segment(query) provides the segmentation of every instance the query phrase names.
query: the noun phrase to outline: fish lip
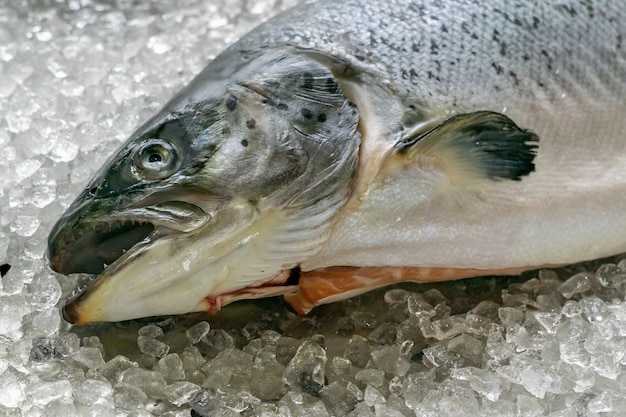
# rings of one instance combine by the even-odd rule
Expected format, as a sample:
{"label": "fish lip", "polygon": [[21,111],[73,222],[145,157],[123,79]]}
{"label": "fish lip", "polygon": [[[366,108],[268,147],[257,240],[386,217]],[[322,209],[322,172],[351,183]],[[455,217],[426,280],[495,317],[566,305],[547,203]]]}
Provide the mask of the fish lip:
{"label": "fish lip", "polygon": [[175,201],[170,201],[148,206],[131,206],[109,213],[80,213],[80,211],[64,216],[54,228],[50,236],[48,252],[50,267],[55,271],[65,275],[75,273],[101,274],[119,261],[128,252],[133,252],[155,240],[185,233],[190,233],[200,228],[210,220],[211,216],[199,207],[190,203]]}

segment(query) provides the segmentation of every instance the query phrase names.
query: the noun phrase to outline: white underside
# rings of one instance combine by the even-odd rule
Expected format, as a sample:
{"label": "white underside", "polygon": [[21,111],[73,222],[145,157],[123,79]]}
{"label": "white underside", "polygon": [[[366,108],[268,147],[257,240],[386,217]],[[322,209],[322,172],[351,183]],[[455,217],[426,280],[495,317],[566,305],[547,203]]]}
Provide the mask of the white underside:
{"label": "white underside", "polygon": [[[329,241],[322,251],[302,264],[303,271],[330,266],[410,266],[483,269],[487,270],[571,263],[626,252],[626,126],[621,100],[605,100],[603,105],[593,104],[579,105],[565,99],[561,103],[520,105],[508,110],[507,115],[521,127],[533,130],[540,138],[535,172],[520,181],[486,179],[469,184],[453,184],[446,172],[422,169],[416,164],[399,167],[384,161],[376,167],[378,172],[369,177],[360,177],[359,190],[341,212]],[[379,125],[383,122],[370,113],[362,116],[366,122],[365,131],[374,133],[365,136],[363,143],[370,143],[369,150],[393,145],[366,125]],[[480,108],[502,112],[502,108]]]}

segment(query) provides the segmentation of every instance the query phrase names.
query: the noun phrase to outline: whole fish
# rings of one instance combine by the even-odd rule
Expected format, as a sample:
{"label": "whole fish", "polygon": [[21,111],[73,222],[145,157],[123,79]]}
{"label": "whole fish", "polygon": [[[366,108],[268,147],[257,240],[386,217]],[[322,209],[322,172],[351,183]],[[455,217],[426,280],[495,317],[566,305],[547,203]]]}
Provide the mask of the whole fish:
{"label": "whole fish", "polygon": [[217,309],[237,299],[284,295],[298,312],[398,281],[426,282],[481,275],[504,274],[602,257],[626,251],[626,120],[624,106],[626,94],[626,3],[591,0],[547,2],[511,0],[330,0],[297,6],[253,30],[214,59],[199,75],[124,143],[55,225],[48,242],[51,267],[62,274],[90,273],[98,276],[64,307],[65,319],[76,324]]}

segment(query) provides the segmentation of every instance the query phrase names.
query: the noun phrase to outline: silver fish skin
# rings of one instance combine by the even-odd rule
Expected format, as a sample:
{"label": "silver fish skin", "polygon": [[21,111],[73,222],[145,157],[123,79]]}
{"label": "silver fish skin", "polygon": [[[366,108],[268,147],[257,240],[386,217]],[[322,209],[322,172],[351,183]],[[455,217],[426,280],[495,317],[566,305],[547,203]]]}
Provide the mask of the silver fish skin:
{"label": "silver fish skin", "polygon": [[[626,155],[624,104],[626,85],[626,55],[624,45],[626,5],[620,2],[580,1],[542,2],[503,0],[484,2],[467,0],[413,1],[350,0],[302,4],[259,26],[219,55],[155,116],[137,130],[102,168],[52,230],[48,243],[52,268],[62,273],[88,272],[100,275],[65,307],[65,317],[72,322],[114,321],[146,316],[215,309],[236,299],[302,292],[301,288],[284,285],[294,267],[305,273],[340,266],[359,268],[423,268],[437,270],[438,277],[406,278],[423,281],[571,263],[626,251],[626,239],[619,232],[625,225]],[[363,278],[362,288],[344,287],[310,300],[311,306],[344,298],[382,284]]]}

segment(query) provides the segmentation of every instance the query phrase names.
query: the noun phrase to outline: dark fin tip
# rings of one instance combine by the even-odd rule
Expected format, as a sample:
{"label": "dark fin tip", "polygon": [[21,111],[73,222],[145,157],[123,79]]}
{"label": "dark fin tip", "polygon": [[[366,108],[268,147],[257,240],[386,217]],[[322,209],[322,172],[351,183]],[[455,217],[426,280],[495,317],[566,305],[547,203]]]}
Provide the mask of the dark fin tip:
{"label": "dark fin tip", "polygon": [[529,130],[519,128],[512,120],[503,114],[487,111],[480,111],[472,113],[456,115],[446,120],[424,133],[409,137],[399,142],[395,145],[397,153],[407,153],[412,147],[424,145],[424,149],[454,149],[456,154],[483,172],[484,176],[491,179],[505,179],[519,181],[535,170],[534,160],[537,154],[539,138],[536,134]]}
{"label": "dark fin tip", "polygon": [[8,272],[11,268],[11,265],[7,263],[0,265],[0,277],[4,277]]}

